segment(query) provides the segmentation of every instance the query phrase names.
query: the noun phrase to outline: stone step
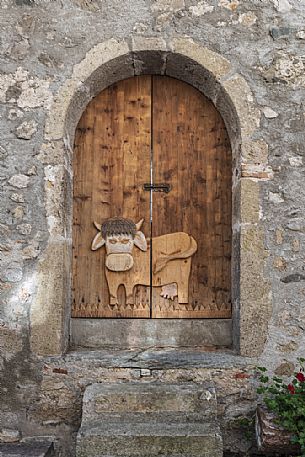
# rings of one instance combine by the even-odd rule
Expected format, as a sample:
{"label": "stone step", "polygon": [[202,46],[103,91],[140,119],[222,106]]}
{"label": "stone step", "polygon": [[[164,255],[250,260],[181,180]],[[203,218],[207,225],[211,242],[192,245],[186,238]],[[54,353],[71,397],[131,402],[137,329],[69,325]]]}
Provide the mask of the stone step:
{"label": "stone step", "polygon": [[104,413],[97,415],[92,414],[90,423],[94,423],[93,424],[101,422],[106,423],[111,423],[120,420],[128,422],[129,421],[135,424],[141,424],[144,420],[153,424],[164,423],[169,423],[178,424],[182,421],[182,417],[184,423],[195,423],[210,422],[215,418],[211,416],[205,416],[202,414],[185,412],[187,413],[179,412],[149,412],[131,413],[125,412],[123,413]]}
{"label": "stone step", "polygon": [[109,413],[124,413],[133,414],[134,418],[143,414],[152,416],[162,415],[170,413],[173,418],[175,414],[183,413],[186,418],[186,416],[203,417],[213,417],[216,413],[216,400],[215,389],[211,383],[202,383],[198,384],[192,383],[175,384],[155,383],[137,383],[115,383],[111,384],[101,383],[88,386],[85,392],[83,400],[83,418],[90,417],[91,422],[103,416],[106,420]]}
{"label": "stone step", "polygon": [[36,442],[32,443],[20,443],[0,444],[0,457],[51,457],[55,456],[53,443],[45,443]]}
{"label": "stone step", "polygon": [[215,391],[212,383],[174,383],[168,384],[157,382],[134,382],[130,383],[101,383],[88,386],[84,394],[83,405],[82,423],[77,438],[76,457],[153,457],[157,456],[180,457],[222,457],[222,440],[219,428],[216,421],[216,409],[217,405]]}
{"label": "stone step", "polygon": [[222,439],[218,426],[208,423],[183,423],[183,416],[180,423],[163,423],[159,424],[149,422],[135,423],[131,421],[121,420],[116,419],[115,421],[106,423],[95,423],[81,428],[78,434],[77,440],[76,457],[154,457],[158,456],[177,457],[222,457],[223,453]]}

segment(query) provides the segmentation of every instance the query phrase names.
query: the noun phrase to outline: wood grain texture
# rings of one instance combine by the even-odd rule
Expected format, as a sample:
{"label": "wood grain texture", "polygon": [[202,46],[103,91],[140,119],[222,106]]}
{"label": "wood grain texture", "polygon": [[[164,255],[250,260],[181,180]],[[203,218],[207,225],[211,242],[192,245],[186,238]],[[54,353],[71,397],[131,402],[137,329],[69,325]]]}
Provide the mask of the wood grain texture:
{"label": "wood grain texture", "polygon": [[[227,318],[231,316],[231,200],[232,172],[230,144],[223,121],[211,102],[194,88],[178,80],[161,76],[142,76],[122,81],[105,90],[89,104],[80,121],[76,133],[74,163],[73,269],[73,305],[72,316],[77,317],[150,317],[149,286],[136,286],[134,293],[134,304],[127,304],[124,288],[118,287],[119,305],[111,305],[105,272],[105,247],[93,253],[89,248],[96,232],[92,221],[100,222],[110,217],[121,216],[137,221],[143,217],[145,221],[142,229],[147,237],[185,232],[193,236],[198,245],[198,251],[193,255],[189,281],[188,302],[179,304],[178,299],[171,300],[160,296],[174,293],[176,285],[172,284],[164,291],[161,285],[152,287],[152,316],[156,318]],[[169,183],[172,190],[168,193],[153,192],[153,234],[149,233],[149,192],[143,191],[143,183],[150,183],[150,171],[151,149],[152,153],[154,183]],[[153,267],[159,254],[153,247]],[[172,246],[165,243],[164,252],[171,252]],[[143,268],[146,272],[151,266],[147,263]]]}
{"label": "wood grain texture", "polygon": [[[152,244],[147,246],[147,250],[143,251],[134,247],[132,256],[133,262],[132,268],[125,269],[124,259],[129,263],[130,254],[108,254],[106,265],[106,275],[108,286],[110,293],[110,303],[117,306],[118,302],[117,292],[120,285],[123,285],[125,290],[127,299],[126,303],[130,305],[135,305],[133,293],[134,288],[140,285],[148,287],[166,286],[175,284],[179,303],[187,304],[188,300],[189,280],[192,258],[197,249],[197,243],[188,233],[178,232],[165,235],[152,239]],[[152,245],[156,261],[152,264],[152,278],[150,274],[150,251]],[[113,261],[109,267],[109,261],[113,256]]]}
{"label": "wood grain texture", "polygon": [[73,303],[72,316],[77,317],[149,317],[149,291],[140,287],[135,291],[135,305],[126,305],[122,287],[119,294],[121,301],[119,305],[110,305],[108,288],[105,273],[105,249],[102,248],[95,252],[90,251],[91,243],[96,233],[93,221],[100,222],[110,217],[119,216],[130,218],[136,222],[144,217],[145,221],[142,229],[148,237],[149,221],[150,217],[149,194],[142,190],[143,183],[150,181],[151,119],[151,76],[145,76],[124,80],[103,91],[89,104],[80,121],[76,132],[74,162],[73,261]]}
{"label": "wood grain texture", "polygon": [[171,78],[157,76],[153,77],[153,120],[153,174],[155,183],[167,183],[171,185],[171,190],[168,194],[162,193],[153,193],[153,237],[178,231],[182,231],[191,234],[198,243],[198,252],[193,256],[189,290],[189,303],[185,305],[179,304],[177,298],[173,301],[161,297],[158,289],[153,288],[153,317],[216,318],[231,316],[231,179],[231,154],[228,136],[222,119],[211,102],[192,86]]}

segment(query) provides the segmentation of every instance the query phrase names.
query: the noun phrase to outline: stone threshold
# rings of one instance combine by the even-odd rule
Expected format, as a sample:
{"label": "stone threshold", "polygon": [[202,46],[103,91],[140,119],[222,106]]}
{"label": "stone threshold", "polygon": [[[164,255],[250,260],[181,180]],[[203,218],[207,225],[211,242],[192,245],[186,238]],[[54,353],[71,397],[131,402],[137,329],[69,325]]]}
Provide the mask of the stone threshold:
{"label": "stone threshold", "polygon": [[112,369],[119,368],[161,370],[171,369],[212,368],[219,369],[242,368],[256,365],[258,361],[254,358],[242,357],[230,350],[216,349],[212,352],[208,352],[202,348],[154,348],[119,350],[110,349],[96,350],[90,350],[82,348],[65,353],[63,357],[50,357],[45,359],[46,363],[62,362],[64,357],[64,363],[68,365],[81,364],[95,366],[102,368]]}

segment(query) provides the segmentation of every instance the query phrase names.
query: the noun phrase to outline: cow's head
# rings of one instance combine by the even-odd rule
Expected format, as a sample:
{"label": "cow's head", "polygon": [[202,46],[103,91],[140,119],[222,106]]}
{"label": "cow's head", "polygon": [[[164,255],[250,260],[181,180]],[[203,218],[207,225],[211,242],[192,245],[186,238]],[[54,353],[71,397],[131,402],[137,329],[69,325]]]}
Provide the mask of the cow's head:
{"label": "cow's head", "polygon": [[132,252],[134,245],[143,251],[147,251],[147,242],[144,234],[140,230],[144,220],[140,220],[136,225],[132,220],[116,217],[107,220],[100,224],[94,222],[95,227],[99,230],[92,243],[91,249],[96,250],[105,245],[107,254],[106,263],[107,268],[112,271],[127,271],[131,269],[133,265],[133,261]]}

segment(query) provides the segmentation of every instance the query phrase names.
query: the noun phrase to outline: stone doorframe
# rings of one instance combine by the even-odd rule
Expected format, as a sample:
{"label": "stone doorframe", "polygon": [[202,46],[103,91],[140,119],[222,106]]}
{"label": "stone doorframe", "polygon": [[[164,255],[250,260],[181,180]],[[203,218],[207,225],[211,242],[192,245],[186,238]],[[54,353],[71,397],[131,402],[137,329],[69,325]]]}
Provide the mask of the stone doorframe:
{"label": "stone doorframe", "polygon": [[69,339],[71,273],[72,171],[72,150],[76,126],[85,108],[91,99],[104,89],[119,80],[142,74],[165,74],[191,84],[212,100],[225,122],[230,138],[233,157],[233,210],[232,285],[234,350],[242,356],[257,356],[262,352],[266,340],[268,321],[270,314],[270,287],[264,276],[264,267],[267,255],[264,246],[264,234],[262,226],[259,195],[262,181],[272,178],[272,172],[267,163],[268,146],[261,140],[257,140],[260,124],[260,111],[245,79],[237,73],[227,59],[190,39],[177,37],[167,42],[160,38],[136,36],[128,42],[111,39],[94,46],[79,63],[74,66],[71,78],[64,83],[55,98],[46,122],[43,149],[45,169],[45,197],[49,235],[49,240],[38,266],[37,279],[37,291],[31,309],[31,349],[38,355],[62,354],[67,350]]}

